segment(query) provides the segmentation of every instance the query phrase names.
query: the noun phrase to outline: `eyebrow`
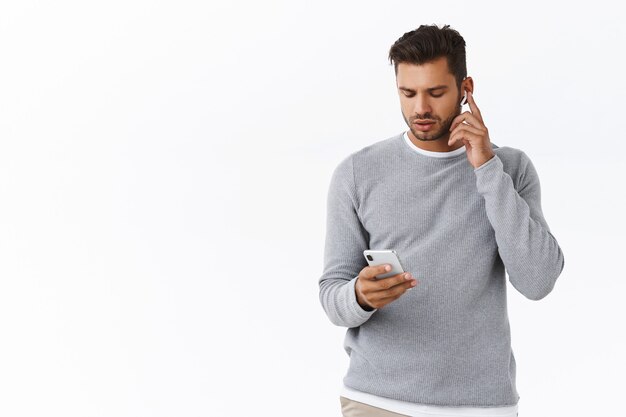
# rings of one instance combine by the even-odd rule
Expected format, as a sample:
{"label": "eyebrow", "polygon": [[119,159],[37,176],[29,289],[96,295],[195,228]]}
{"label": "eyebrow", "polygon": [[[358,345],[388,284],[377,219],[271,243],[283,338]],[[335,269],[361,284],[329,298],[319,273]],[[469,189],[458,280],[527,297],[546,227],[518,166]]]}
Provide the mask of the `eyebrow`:
{"label": "eyebrow", "polygon": [[[432,87],[427,89],[428,92],[432,92],[433,90],[442,89],[446,89],[449,87],[446,85],[437,85],[439,86]],[[407,88],[408,87],[406,87],[401,86],[397,89],[409,92],[415,93],[415,90]]]}

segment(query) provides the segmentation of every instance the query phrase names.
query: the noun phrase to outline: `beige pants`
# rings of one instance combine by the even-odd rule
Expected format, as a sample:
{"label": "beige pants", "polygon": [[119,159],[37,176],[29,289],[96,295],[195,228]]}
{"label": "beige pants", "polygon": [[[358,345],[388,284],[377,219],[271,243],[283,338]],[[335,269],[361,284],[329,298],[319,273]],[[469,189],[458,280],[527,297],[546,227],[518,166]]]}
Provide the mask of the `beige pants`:
{"label": "beige pants", "polygon": [[407,417],[407,416],[369,405],[340,396],[341,410],[344,417]]}

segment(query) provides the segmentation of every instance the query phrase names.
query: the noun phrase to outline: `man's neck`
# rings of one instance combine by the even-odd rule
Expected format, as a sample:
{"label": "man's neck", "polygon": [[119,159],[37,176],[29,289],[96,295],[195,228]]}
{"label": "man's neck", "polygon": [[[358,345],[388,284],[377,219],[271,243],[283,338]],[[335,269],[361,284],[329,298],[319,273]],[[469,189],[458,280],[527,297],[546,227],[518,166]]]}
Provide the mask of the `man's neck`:
{"label": "man's neck", "polygon": [[450,135],[449,133],[441,137],[436,140],[424,141],[420,140],[415,137],[410,129],[407,132],[409,138],[414,145],[418,148],[433,152],[450,152],[465,146],[461,140],[451,147],[447,143],[449,139]]}

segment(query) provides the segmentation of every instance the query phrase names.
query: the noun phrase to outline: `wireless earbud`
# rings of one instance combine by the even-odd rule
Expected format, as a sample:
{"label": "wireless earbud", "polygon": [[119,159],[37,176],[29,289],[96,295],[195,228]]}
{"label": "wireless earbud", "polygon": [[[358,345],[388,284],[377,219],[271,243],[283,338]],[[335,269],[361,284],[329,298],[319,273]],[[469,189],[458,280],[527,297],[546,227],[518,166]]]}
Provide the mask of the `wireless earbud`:
{"label": "wireless earbud", "polygon": [[467,92],[465,92],[463,97],[460,102],[461,107],[463,104],[467,104]]}

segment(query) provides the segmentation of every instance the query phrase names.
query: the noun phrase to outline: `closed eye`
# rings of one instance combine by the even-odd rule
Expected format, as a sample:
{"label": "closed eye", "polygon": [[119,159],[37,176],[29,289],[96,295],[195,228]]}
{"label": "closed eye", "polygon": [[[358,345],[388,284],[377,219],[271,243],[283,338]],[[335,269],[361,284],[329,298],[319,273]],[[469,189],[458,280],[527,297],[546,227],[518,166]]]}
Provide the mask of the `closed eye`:
{"label": "closed eye", "polygon": [[[443,93],[438,95],[432,94],[431,95],[431,96],[437,98],[441,97],[446,93]],[[405,97],[410,98],[415,96],[415,94],[405,94]]]}

